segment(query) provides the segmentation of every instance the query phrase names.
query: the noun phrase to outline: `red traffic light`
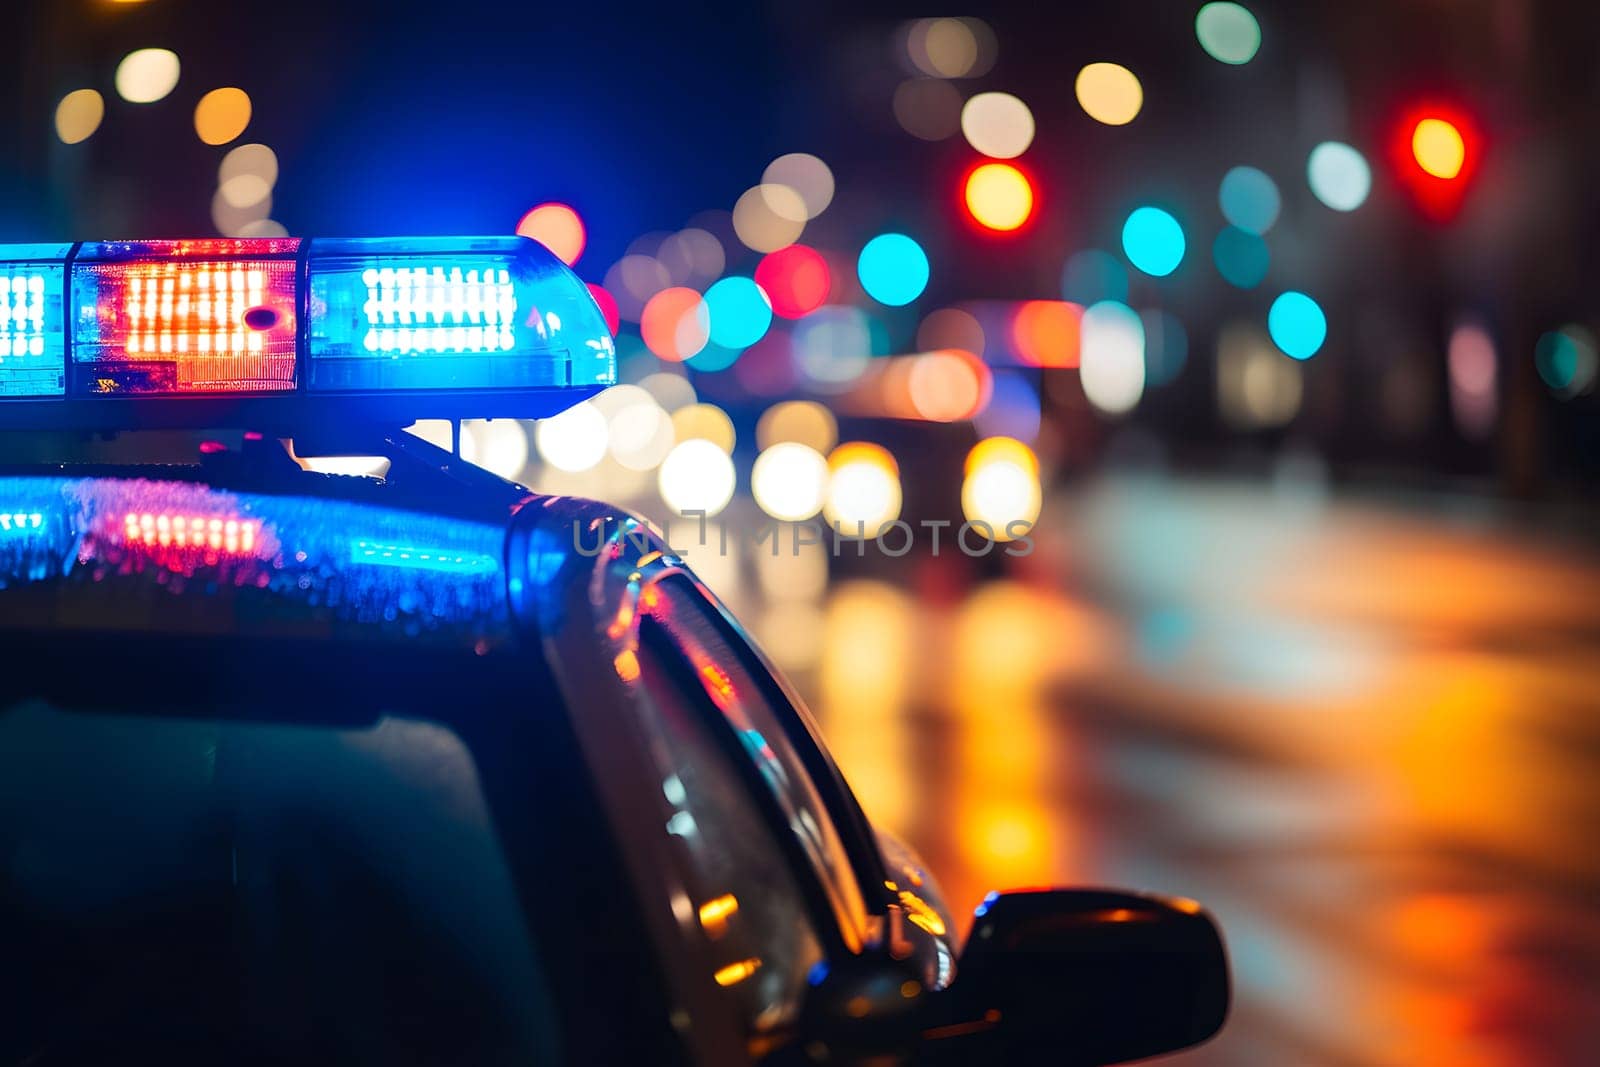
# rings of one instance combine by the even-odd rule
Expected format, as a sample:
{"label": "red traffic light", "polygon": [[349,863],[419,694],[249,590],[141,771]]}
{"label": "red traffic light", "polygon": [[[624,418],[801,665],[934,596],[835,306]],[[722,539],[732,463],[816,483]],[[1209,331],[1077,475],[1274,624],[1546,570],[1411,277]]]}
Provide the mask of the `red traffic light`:
{"label": "red traffic light", "polygon": [[1427,216],[1437,221],[1447,220],[1458,212],[1483,154],[1483,138],[1476,123],[1460,108],[1431,102],[1415,106],[1406,113],[1396,127],[1392,151],[1398,176]]}
{"label": "red traffic light", "polygon": [[1009,234],[1021,231],[1033,220],[1036,209],[1036,188],[1030,176],[1015,163],[987,160],[970,169],[961,180],[962,201],[968,216],[980,232],[991,234]]}

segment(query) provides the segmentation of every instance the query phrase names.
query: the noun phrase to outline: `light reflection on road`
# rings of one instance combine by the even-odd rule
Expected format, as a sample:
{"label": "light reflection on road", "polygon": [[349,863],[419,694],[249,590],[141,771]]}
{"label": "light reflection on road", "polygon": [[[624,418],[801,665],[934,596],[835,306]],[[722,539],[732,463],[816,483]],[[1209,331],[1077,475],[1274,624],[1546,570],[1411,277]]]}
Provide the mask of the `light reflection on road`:
{"label": "light reflection on road", "polygon": [[1239,1065],[1426,1065],[1520,1067],[1596,1062],[1600,1028],[1600,565],[1474,516],[1388,512],[1303,493],[1155,483],[1095,489],[1055,505],[1029,578],[982,585],[946,605],[921,605],[888,581],[850,581],[829,591],[814,665],[797,664],[796,679],[869,812],[925,853],[958,911],[970,909],[988,888],[1045,883],[1104,883],[1178,892],[1205,900],[1226,926],[1239,990],[1233,1022],[1222,1040],[1173,1062]]}

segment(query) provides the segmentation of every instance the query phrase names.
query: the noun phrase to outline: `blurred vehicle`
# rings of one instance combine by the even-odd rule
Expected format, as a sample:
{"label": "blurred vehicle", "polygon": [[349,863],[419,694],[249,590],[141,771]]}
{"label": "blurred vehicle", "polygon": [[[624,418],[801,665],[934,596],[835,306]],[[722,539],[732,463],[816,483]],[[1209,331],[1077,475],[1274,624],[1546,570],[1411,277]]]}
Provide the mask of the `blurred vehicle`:
{"label": "blurred vehicle", "polygon": [[[934,880],[907,849],[870,825],[796,698],[727,612],[644,522],[598,503],[531,494],[380,420],[557,406],[594,390],[559,361],[605,356],[609,335],[574,277],[530,241],[463,242],[449,257],[427,241],[329,249],[248,242],[75,248],[23,305],[42,343],[23,349],[31,398],[0,400],[0,425],[126,431],[174,426],[241,426],[182,465],[143,463],[144,434],[120,432],[116,465],[30,464],[0,476],[0,613],[7,684],[0,724],[1,1063],[218,1063],[1118,1062],[1187,1047],[1220,1029],[1230,996],[1223,946],[1212,920],[1193,902],[1097,890],[1031,890],[990,896],[963,947]],[[388,463],[383,479],[308,472],[275,432],[295,424],[294,452],[356,444]],[[340,345],[335,324],[364,315],[364,345]],[[232,294],[284,262],[284,280],[238,300]],[[291,337],[287,362],[269,363],[278,329]],[[322,421],[341,408],[363,417],[334,431]],[[291,387],[263,388],[274,365]]]}

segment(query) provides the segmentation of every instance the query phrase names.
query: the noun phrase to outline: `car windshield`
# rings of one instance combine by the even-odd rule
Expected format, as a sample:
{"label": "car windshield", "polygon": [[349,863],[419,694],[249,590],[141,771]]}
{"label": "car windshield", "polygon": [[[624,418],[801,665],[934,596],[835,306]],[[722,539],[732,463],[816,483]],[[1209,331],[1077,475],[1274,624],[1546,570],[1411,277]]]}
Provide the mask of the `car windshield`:
{"label": "car windshield", "polygon": [[523,693],[517,703],[535,715],[507,715],[510,680],[498,676],[496,657],[383,644],[319,644],[53,632],[8,637],[0,727],[0,1064],[221,1063],[489,1064],[554,1062],[558,1037],[550,976],[565,959],[530,918],[571,905],[543,900],[525,868],[575,866],[564,842],[583,804],[564,798],[564,820],[537,818],[557,801],[541,791],[559,717]]}

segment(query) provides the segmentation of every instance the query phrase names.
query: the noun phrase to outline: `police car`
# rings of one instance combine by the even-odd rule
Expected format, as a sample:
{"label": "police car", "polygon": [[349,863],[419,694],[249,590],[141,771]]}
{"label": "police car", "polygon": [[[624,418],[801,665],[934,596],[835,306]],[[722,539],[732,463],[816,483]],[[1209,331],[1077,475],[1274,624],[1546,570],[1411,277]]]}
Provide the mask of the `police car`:
{"label": "police car", "polygon": [[[539,245],[517,238],[406,240],[209,240],[0,247],[0,424],[16,462],[0,479],[0,1064],[66,1064],[1112,1063],[1204,1041],[1221,1027],[1230,997],[1224,947],[1208,914],[1190,901],[1099,890],[1023,890],[986,899],[963,946],[934,879],[907,849],[869,824],[795,695],[721,605],[643,521],[599,503],[533,494],[399,429],[415,420],[547,416],[615,380],[613,338],[582,283]],[[383,479],[312,474],[292,454],[383,455]],[[159,456],[174,431],[216,430],[192,453]]]}

